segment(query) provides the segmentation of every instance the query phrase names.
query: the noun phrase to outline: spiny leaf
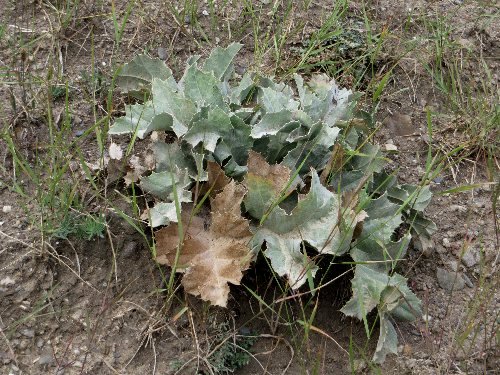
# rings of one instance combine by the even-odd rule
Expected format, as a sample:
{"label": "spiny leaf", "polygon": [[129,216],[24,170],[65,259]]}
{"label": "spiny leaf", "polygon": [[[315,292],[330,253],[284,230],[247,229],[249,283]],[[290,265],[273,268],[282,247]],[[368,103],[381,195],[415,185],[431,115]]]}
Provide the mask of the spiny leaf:
{"label": "spiny leaf", "polygon": [[317,173],[313,169],[312,174],[311,190],[297,204],[291,214],[287,214],[281,207],[276,207],[270,212],[262,226],[257,229],[253,242],[253,247],[259,247],[265,240],[267,249],[265,253],[271,260],[272,265],[274,270],[283,270],[289,279],[292,288],[298,288],[306,281],[305,273],[298,279],[296,270],[301,267],[304,272],[304,263],[309,267],[309,262],[304,254],[300,255],[300,247],[304,241],[321,253],[337,255],[341,255],[347,251],[356,224],[362,218],[349,209],[341,210],[338,197],[322,186]]}
{"label": "spiny leaf", "polygon": [[233,128],[231,120],[227,113],[225,113],[220,107],[214,107],[208,110],[208,118],[201,118],[193,122],[184,136],[183,139],[194,147],[201,143],[203,144],[204,149],[214,153],[217,143],[217,141],[230,133]]}
{"label": "spiny leaf", "polygon": [[191,192],[185,189],[192,183],[187,169],[181,170],[175,166],[174,171],[170,170],[158,173],[154,172],[150,175],[141,179],[141,188],[147,192],[152,194],[161,199],[172,201],[174,201],[174,184],[177,191],[178,198],[180,202],[191,202]]}
{"label": "spiny leaf", "polygon": [[162,172],[169,171],[176,167],[182,170],[186,169],[190,178],[195,181],[206,181],[207,177],[206,172],[201,168],[203,167],[198,168],[195,158],[196,157],[192,150],[187,147],[181,148],[181,145],[177,142],[169,143],[155,142],[152,147],[156,162],[156,172]]}
{"label": "spiny leaf", "polygon": [[165,80],[172,76],[171,70],[166,66],[164,62],[158,59],[154,59],[142,54],[143,55],[138,55],[130,62],[123,66],[116,80],[116,83],[124,93],[144,90],[149,91],[153,78]]}
{"label": "spiny leaf", "polygon": [[212,211],[210,229],[205,231],[205,221],[200,217],[196,216],[192,218],[188,227],[189,218],[182,220],[187,229],[183,244],[179,244],[177,224],[174,224],[157,232],[155,236],[157,245],[157,262],[173,266],[179,245],[180,256],[176,269],[180,272],[184,272],[182,283],[186,292],[198,296],[214,305],[226,307],[228,301],[229,289],[228,283],[238,285],[243,275],[242,271],[248,268],[252,255],[247,245],[251,235],[248,221],[241,217],[240,205],[246,192],[245,188],[232,180],[211,202]]}
{"label": "spiny leaf", "polygon": [[395,186],[388,190],[388,196],[393,199],[402,203],[406,202],[406,207],[413,209],[417,211],[423,211],[427,206],[430,202],[432,195],[429,186],[420,187],[413,185],[405,184],[400,186]]}
{"label": "spiny leaf", "polygon": [[233,62],[234,58],[239,51],[243,45],[238,43],[233,43],[225,48],[217,47],[211,52],[210,56],[206,60],[203,66],[203,70],[206,72],[212,72],[217,80],[222,81],[229,79],[231,74],[233,70]]}
{"label": "spiny leaf", "polygon": [[172,129],[178,137],[182,136],[187,130],[188,126],[193,118],[197,111],[195,103],[177,91],[169,81],[154,79],[152,84],[153,102],[155,109],[158,113],[168,113],[173,119]]}
{"label": "spiny leaf", "polygon": [[212,105],[217,106],[227,112],[229,111],[229,107],[225,102],[219,87],[219,81],[217,80],[212,72],[208,73],[201,70],[195,64],[191,64],[186,70],[179,84],[183,88],[184,96],[196,103],[198,107]]}
{"label": "spiny leaf", "polygon": [[160,226],[164,225],[168,225],[172,222],[177,222],[177,216],[175,204],[174,202],[167,203],[163,202],[159,202],[153,207],[145,211],[140,217],[144,220],[150,220],[150,226],[154,228]]}
{"label": "spiny leaf", "polygon": [[397,333],[393,325],[389,319],[384,313],[379,314],[380,322],[380,329],[379,338],[377,344],[376,350],[373,357],[373,361],[376,363],[383,363],[389,353],[397,354],[397,343],[398,345]]}
{"label": "spiny leaf", "polygon": [[243,183],[248,190],[248,192],[243,202],[247,211],[255,218],[260,220],[273,203],[277,201],[281,192],[288,184],[291,174],[290,170],[286,166],[280,165],[269,165],[262,156],[255,152],[251,151],[248,160],[248,172]]}
{"label": "spiny leaf", "polygon": [[167,131],[172,130],[173,121],[171,116],[166,113],[159,113],[148,103],[144,105],[138,104],[126,106],[126,115],[115,120],[115,123],[109,128],[109,134],[113,135],[130,134],[136,134],[138,138],[142,139],[155,130],[162,130]]}

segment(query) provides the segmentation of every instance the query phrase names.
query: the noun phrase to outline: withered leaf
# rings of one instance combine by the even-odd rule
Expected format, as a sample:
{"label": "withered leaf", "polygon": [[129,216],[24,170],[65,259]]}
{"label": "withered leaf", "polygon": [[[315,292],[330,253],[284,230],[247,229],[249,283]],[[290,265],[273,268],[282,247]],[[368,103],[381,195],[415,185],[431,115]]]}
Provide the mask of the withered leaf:
{"label": "withered leaf", "polygon": [[[205,220],[199,216],[193,216],[190,221],[188,210],[183,210],[183,226],[187,229],[184,236],[184,242],[180,247],[180,253],[175,271],[184,273],[182,283],[186,292],[198,296],[214,305],[226,307],[228,301],[229,289],[228,283],[239,285],[243,275],[242,271],[248,268],[252,255],[250,249],[247,245],[252,235],[249,228],[249,222],[241,216],[241,203],[246,193],[246,188],[232,180],[211,202],[211,223],[208,230],[205,229]],[[173,267],[179,242],[178,229],[178,224],[173,224],[156,232],[157,256],[156,260],[161,264],[165,264]]]}

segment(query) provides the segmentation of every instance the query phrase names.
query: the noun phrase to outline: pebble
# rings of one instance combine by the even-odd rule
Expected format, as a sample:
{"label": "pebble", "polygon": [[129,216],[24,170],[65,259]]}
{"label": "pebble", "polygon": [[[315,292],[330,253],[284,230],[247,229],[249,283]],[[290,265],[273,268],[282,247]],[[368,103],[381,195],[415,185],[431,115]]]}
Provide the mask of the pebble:
{"label": "pebble", "polygon": [[462,213],[466,213],[467,212],[467,208],[464,206],[459,205],[455,204],[454,204],[449,207],[449,211],[454,212]]}
{"label": "pebble", "polygon": [[209,12],[207,10],[203,10],[202,13],[202,15],[207,16],[209,16]]}
{"label": "pebble", "polygon": [[3,213],[10,213],[12,210],[12,206],[8,205],[4,205],[2,209]]}
{"label": "pebble", "polygon": [[168,51],[167,49],[162,47],[158,47],[157,52],[159,59],[163,60],[167,60],[168,55]]}
{"label": "pebble", "polygon": [[445,248],[447,248],[451,247],[451,243],[449,239],[447,238],[443,238],[442,243]]}
{"label": "pebble", "polygon": [[32,338],[34,337],[35,333],[36,332],[32,329],[25,329],[21,331],[22,334],[27,337]]}
{"label": "pebble", "polygon": [[74,133],[75,136],[78,137],[82,136],[85,132],[84,130],[76,130]]}
{"label": "pebble", "polygon": [[439,285],[444,289],[448,291],[455,291],[463,289],[465,285],[465,282],[463,278],[459,273],[455,272],[450,272],[442,268],[437,268],[436,274],[438,281]]}
{"label": "pebble", "polygon": [[466,267],[471,268],[478,264],[479,261],[474,249],[470,248],[465,252],[461,258],[461,261]]}
{"label": "pebble", "polygon": [[431,256],[434,252],[434,245],[433,240],[424,236],[419,236],[415,238],[414,237],[413,244],[416,250],[420,252],[426,257],[427,257]]}
{"label": "pebble", "polygon": [[40,356],[38,363],[42,366],[52,364],[54,360],[52,354],[46,353]]}
{"label": "pebble", "polygon": [[474,286],[473,282],[470,279],[466,274],[462,274],[462,276],[464,280],[466,286],[470,288],[473,288]]}
{"label": "pebble", "polygon": [[138,244],[138,243],[134,241],[130,241],[124,246],[123,251],[123,255],[125,258],[129,258],[137,254]]}

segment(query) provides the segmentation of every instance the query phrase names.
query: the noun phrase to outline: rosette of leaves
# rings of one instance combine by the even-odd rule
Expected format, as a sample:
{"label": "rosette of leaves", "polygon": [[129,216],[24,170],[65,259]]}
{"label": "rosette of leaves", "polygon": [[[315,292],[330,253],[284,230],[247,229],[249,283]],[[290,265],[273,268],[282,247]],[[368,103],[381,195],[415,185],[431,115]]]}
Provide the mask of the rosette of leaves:
{"label": "rosette of leaves", "polygon": [[155,130],[170,133],[167,143],[155,134],[151,147],[156,161],[153,170],[141,169],[139,182],[142,189],[156,198],[156,203],[143,214],[156,230],[156,260],[183,274],[182,283],[186,292],[199,296],[214,305],[227,306],[230,284],[238,285],[260,250],[268,258],[275,273],[286,279],[292,289],[297,289],[306,284],[313,285],[319,257],[350,256],[354,261],[353,296],[342,310],[345,314],[363,320],[369,335],[367,315],[375,309],[378,313],[380,333],[374,360],[381,363],[388,353],[396,353],[397,336],[393,323],[394,319],[415,320],[421,313],[420,301],[406,285],[406,279],[396,272],[398,261],[403,259],[412,235],[432,235],[433,225],[421,214],[431,196],[428,188],[397,184],[396,178],[384,173],[385,159],[379,147],[370,142],[371,130],[367,116],[356,110],[356,96],[350,90],[342,89],[324,75],[313,76],[306,84],[301,76],[295,75],[293,86],[253,73],[246,73],[238,79],[234,78],[233,60],[242,45],[233,43],[226,48],[215,48],[207,59],[196,56],[190,58],[180,79],[176,80],[167,66],[142,54],[125,66],[118,81],[125,91],[148,100],[127,106],[125,116],[117,119],[109,131],[110,135],[130,134],[144,140]]}

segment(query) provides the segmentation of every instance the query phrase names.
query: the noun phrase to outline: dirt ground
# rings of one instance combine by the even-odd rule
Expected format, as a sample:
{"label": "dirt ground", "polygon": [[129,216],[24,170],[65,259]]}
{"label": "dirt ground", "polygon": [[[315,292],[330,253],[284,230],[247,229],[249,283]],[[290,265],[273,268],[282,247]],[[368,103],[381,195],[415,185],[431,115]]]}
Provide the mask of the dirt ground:
{"label": "dirt ground", "polygon": [[[414,245],[400,269],[424,305],[425,319],[398,325],[400,355],[390,356],[380,369],[371,368],[368,360],[376,345],[376,336],[367,342],[363,323],[346,318],[338,311],[349,297],[348,278],[324,289],[313,325],[319,329],[303,341],[303,329],[281,325],[244,287],[234,288],[228,310],[210,308],[189,297],[190,312],[176,316],[185,300],[174,301],[170,311],[164,311],[165,297],[160,272],[142,238],[132,227],[107,209],[108,232],[93,241],[48,240],[41,235],[34,213],[38,212],[36,200],[18,195],[9,188],[13,173],[12,162],[4,143],[0,143],[0,157],[4,166],[0,171],[0,296],[0,374],[194,374],[197,368],[204,368],[203,357],[214,350],[219,335],[256,335],[249,364],[237,370],[236,374],[342,374],[351,372],[393,374],[495,374],[500,367],[498,340],[500,297],[494,264],[498,263],[498,243],[492,199],[493,185],[481,154],[472,154],[435,178],[431,186],[434,197],[426,213],[439,226],[432,243],[423,250]],[[207,54],[210,48],[196,31],[177,26],[163,1],[138,2],[125,26],[119,54],[113,54],[114,34],[109,2],[80,1],[77,20],[63,29],[55,30],[56,20],[47,1],[0,1],[0,20],[6,29],[0,45],[0,67],[7,72],[20,67],[41,79],[47,76],[51,58],[62,61],[63,75],[73,88],[69,101],[72,112],[72,131],[75,137],[95,122],[94,113],[106,112],[105,96],[88,103],[83,72],[91,71],[93,52],[96,67],[108,78],[111,65],[128,61],[137,53],[146,50],[153,56],[161,55],[178,76],[185,57],[194,53]],[[450,149],[465,137],[422,64],[434,58],[417,48],[402,58],[384,92],[377,119],[382,127],[376,138],[380,144],[394,144],[399,151],[389,157],[402,183],[417,183],[424,177],[428,143],[426,107],[444,115],[434,117],[433,147]],[[424,26],[418,22],[402,23],[410,14],[455,12],[452,21],[460,25],[450,38],[486,54],[494,83],[498,87],[499,26],[477,16],[499,13],[492,4],[456,1],[380,1],[368,2],[367,9],[373,28],[390,30],[391,40],[384,47],[379,66],[391,65],[391,56],[399,55],[405,47],[403,42],[424,33]],[[44,105],[12,111],[9,91],[6,84],[0,88],[0,122],[13,133],[20,151],[29,158],[34,158],[47,135]],[[319,26],[331,3],[313,0],[308,12],[297,13],[295,23],[304,22],[303,32],[288,40],[284,64],[293,58],[293,49]],[[216,32],[222,46],[234,37],[245,45],[236,69],[253,68],[254,43],[244,30],[231,30],[224,23]],[[260,268],[247,274],[242,284],[259,288],[258,294],[271,300],[279,294],[271,276]],[[13,53],[10,42],[20,32],[40,36],[28,54]],[[34,80],[24,83],[35,103],[42,103],[45,91]],[[89,136],[82,148],[86,160],[96,161],[96,140]],[[347,17],[352,22],[363,20],[362,4],[351,2]],[[115,191],[120,185],[113,185],[108,197],[128,211],[127,201]],[[229,23],[239,18],[240,6],[235,3],[223,12]],[[481,184],[475,189],[453,194],[439,194],[449,189],[469,184]],[[350,364],[348,355],[332,341],[332,337],[344,350],[355,346],[358,359]],[[113,99],[117,116],[123,108],[123,98],[116,92]],[[300,306],[286,305],[288,316],[300,318]],[[114,1],[118,14],[126,14],[127,1]],[[467,66],[470,82],[477,82],[475,66]],[[270,54],[264,56],[261,69],[270,70]],[[37,190],[27,180],[19,183],[29,191]],[[347,85],[353,78],[347,73],[338,79]],[[211,34],[210,18],[199,17]],[[12,92],[20,99],[23,89],[18,84]],[[64,100],[55,106],[55,113],[64,107]]]}

